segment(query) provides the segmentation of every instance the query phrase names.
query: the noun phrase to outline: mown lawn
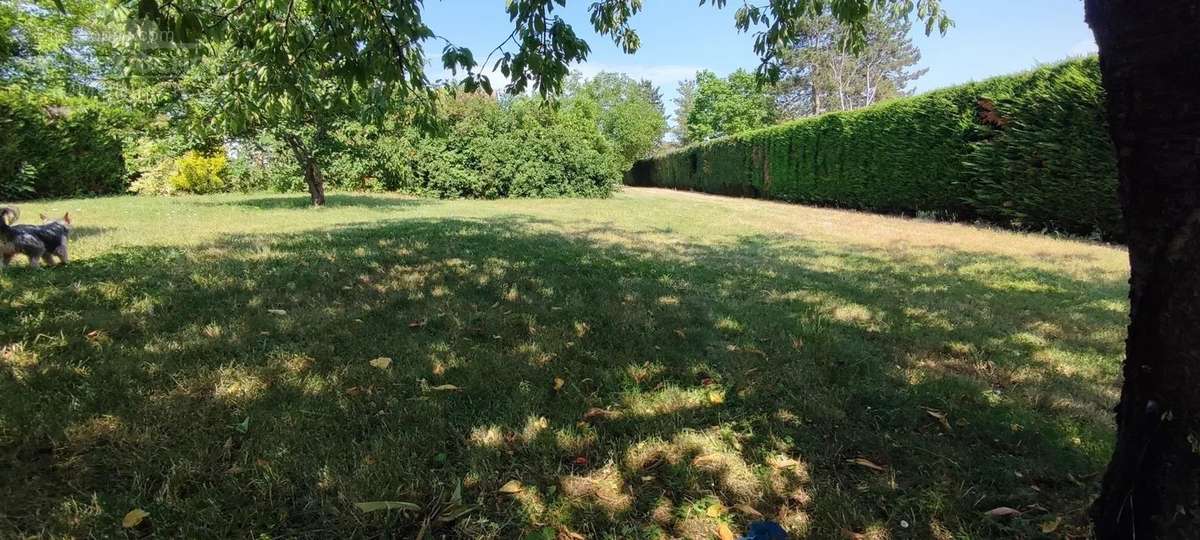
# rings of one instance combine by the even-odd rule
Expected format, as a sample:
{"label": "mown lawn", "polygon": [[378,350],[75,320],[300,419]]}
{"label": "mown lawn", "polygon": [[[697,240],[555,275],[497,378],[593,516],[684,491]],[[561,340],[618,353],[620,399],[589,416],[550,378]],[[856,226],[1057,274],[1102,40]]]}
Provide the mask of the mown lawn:
{"label": "mown lawn", "polygon": [[[628,190],[611,200],[439,202],[385,196],[335,195],[324,210],[307,209],[302,195],[253,195],[48,201],[23,204],[25,216],[70,210],[78,223],[72,266],[37,272],[20,265],[0,274],[0,536],[323,537],[413,537],[424,526],[437,537],[714,538],[720,523],[739,533],[760,513],[783,524],[797,538],[1013,538],[1085,534],[1085,510],[1109,454],[1126,310],[1127,254],[1112,247],[963,226],[654,190]],[[421,509],[361,512],[355,502],[407,501]],[[122,517],[136,507],[150,513],[137,527],[122,529]],[[996,519],[984,513],[1002,505],[1024,513]]]}

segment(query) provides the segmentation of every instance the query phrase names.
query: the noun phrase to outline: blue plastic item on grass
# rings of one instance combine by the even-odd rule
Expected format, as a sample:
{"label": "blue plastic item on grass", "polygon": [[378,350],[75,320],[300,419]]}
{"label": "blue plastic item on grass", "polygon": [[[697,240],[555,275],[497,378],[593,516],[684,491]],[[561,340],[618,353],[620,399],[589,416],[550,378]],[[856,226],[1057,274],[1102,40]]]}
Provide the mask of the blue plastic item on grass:
{"label": "blue plastic item on grass", "polygon": [[782,527],[777,523],[769,521],[760,521],[751,524],[747,533],[738,539],[741,540],[789,540],[789,537]]}

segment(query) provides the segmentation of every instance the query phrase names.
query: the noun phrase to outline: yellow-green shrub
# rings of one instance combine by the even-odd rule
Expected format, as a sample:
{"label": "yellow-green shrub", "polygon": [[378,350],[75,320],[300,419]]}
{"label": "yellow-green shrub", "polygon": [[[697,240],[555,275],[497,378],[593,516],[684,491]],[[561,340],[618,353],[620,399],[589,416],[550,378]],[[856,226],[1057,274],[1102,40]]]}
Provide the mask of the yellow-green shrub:
{"label": "yellow-green shrub", "polygon": [[171,180],[176,175],[176,160],[168,158],[148,166],[140,171],[136,179],[131,182],[129,191],[143,195],[170,195],[175,192]]}
{"label": "yellow-green shrub", "polygon": [[224,177],[228,162],[226,156],[222,155],[206,156],[190,150],[176,161],[174,174],[170,178],[171,185],[174,190],[191,193],[210,193],[219,191],[225,186]]}

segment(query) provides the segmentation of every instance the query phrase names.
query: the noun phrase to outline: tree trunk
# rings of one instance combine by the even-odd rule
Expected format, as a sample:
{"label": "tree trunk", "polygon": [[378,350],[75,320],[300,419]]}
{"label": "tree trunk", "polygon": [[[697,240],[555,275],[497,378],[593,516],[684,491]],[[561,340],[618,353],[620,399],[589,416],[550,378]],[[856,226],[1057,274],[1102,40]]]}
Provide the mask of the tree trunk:
{"label": "tree trunk", "polygon": [[812,93],[813,107],[812,115],[814,116],[822,114],[821,105],[821,96],[818,90],[815,80],[815,73],[810,76],[810,84]]}
{"label": "tree trunk", "polygon": [[303,170],[305,179],[313,206],[321,207],[325,205],[324,180],[319,163],[313,154],[296,135],[288,135],[284,138],[293,151],[295,157]]}
{"label": "tree trunk", "polygon": [[1090,510],[1098,539],[1196,538],[1200,533],[1200,33],[1200,2],[1193,0],[1085,0],[1087,18],[1099,46],[1110,128],[1119,159],[1119,194],[1126,226],[1131,266],[1130,294],[1131,310],[1121,399],[1116,408],[1117,437],[1115,451],[1104,477],[1101,495]]}

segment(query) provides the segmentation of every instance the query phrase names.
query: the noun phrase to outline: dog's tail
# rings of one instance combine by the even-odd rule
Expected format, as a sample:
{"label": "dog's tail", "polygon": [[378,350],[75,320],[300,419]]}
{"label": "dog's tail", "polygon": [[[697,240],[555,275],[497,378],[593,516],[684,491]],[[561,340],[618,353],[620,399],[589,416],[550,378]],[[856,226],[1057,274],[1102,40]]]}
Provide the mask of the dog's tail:
{"label": "dog's tail", "polygon": [[5,231],[10,228],[8,227],[14,223],[19,219],[20,213],[16,207],[0,207],[0,230]]}

